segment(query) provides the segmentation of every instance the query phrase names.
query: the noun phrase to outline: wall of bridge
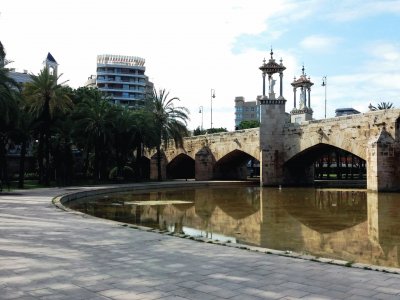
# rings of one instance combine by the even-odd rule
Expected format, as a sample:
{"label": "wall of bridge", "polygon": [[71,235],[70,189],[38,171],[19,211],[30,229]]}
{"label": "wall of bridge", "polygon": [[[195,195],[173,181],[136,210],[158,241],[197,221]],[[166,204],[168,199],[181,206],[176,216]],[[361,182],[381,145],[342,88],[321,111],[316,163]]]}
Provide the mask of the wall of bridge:
{"label": "wall of bridge", "polygon": [[287,161],[306,150],[321,143],[342,149],[354,154],[367,161],[367,149],[368,143],[379,137],[383,128],[385,128],[386,132],[394,138],[396,135],[396,121],[400,114],[399,110],[387,110],[385,111],[377,111],[354,115],[305,122],[301,124],[289,123],[285,124],[283,129],[284,139],[284,152],[285,156],[284,160]]}
{"label": "wall of bridge", "polygon": [[[306,185],[314,182],[313,163],[327,147],[333,147],[347,151],[365,160],[367,169],[367,188],[376,191],[387,191],[400,190],[400,110],[384,110],[320,120],[307,121],[300,124],[289,122],[288,114],[284,110],[284,101],[262,105],[261,127],[252,129],[190,137],[184,139],[183,147],[176,147],[171,141],[163,151],[162,162],[162,179],[172,175],[175,169],[181,172],[181,178],[194,178],[198,180],[225,179],[247,179],[246,163],[252,158],[260,160],[261,176],[261,183],[268,186],[285,185]],[[155,151],[151,150],[146,155],[151,161],[150,179],[157,179],[157,163]]]}
{"label": "wall of bridge", "polygon": [[400,177],[399,124],[400,110],[391,109],[333,118],[329,119],[308,121],[300,124],[286,123],[280,132],[282,139],[282,145],[275,143],[275,151],[271,151],[269,145],[274,142],[267,134],[260,136],[264,144],[262,148],[263,162],[261,166],[264,170],[262,181],[263,185],[304,185],[311,184],[314,178],[313,169],[313,161],[328,147],[334,147],[345,150],[365,160],[367,169],[367,189],[378,191],[387,191],[400,190]]}
{"label": "wall of bridge", "polygon": [[[210,134],[184,138],[183,147],[176,147],[172,141],[169,142],[168,146],[163,149],[164,153],[162,160],[162,172],[163,178],[168,178],[167,169],[169,164],[177,164],[177,168],[188,168],[188,164],[180,166],[175,160],[180,160],[189,158],[194,161],[195,169],[195,176],[196,180],[207,180],[221,178],[240,178],[245,179],[247,176],[245,165],[251,157],[259,160],[260,151],[259,150],[259,128],[241,130],[230,132]],[[146,155],[151,161],[151,166],[150,175],[151,179],[157,179],[157,163],[155,150],[151,150]]]}

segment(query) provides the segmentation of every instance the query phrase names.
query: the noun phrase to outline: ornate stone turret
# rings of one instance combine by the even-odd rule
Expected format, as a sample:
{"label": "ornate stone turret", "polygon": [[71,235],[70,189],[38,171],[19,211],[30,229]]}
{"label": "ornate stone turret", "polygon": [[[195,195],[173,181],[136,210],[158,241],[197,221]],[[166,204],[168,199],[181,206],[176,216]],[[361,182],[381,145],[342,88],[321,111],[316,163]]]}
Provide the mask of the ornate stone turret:
{"label": "ornate stone turret", "polygon": [[[262,72],[263,80],[263,95],[258,97],[260,105],[260,151],[261,181],[262,185],[271,186],[282,184],[283,176],[283,164],[284,160],[283,153],[283,128],[285,124],[289,122],[288,115],[285,111],[285,105],[286,101],[282,95],[283,87],[282,83],[283,77],[283,71],[286,69],[280,59],[280,64],[276,63],[273,57],[272,48],[270,53],[271,57],[267,64],[264,59],[263,65],[259,68]],[[278,98],[275,97],[274,86],[276,81],[272,78],[274,73],[279,73],[280,79],[280,94]],[[268,96],[265,95],[265,78],[268,74],[269,88]]]}
{"label": "ornate stone turret", "polygon": [[[282,65],[282,59],[280,60],[280,64],[276,63],[274,58],[273,57],[273,51],[271,47],[270,57],[271,56],[267,64],[265,58],[263,61],[263,65],[258,68],[262,71],[263,83],[263,93],[262,98],[267,98],[271,100],[277,99],[275,97],[274,87],[276,80],[273,79],[273,74],[278,73],[279,73],[280,79],[280,96],[277,98],[280,100],[284,100],[282,93],[283,93],[282,83],[283,77],[283,71],[287,68]],[[267,74],[268,76],[269,88],[269,92],[268,97],[266,97],[265,90],[265,78]]]}
{"label": "ornate stone turret", "polygon": [[[314,83],[311,82],[310,77],[307,78],[307,76],[305,73],[305,69],[303,65],[302,71],[302,75],[298,79],[294,78],[294,81],[290,84],[293,86],[294,98],[294,107],[291,112],[291,123],[299,123],[303,121],[307,121],[312,119],[313,110],[311,108],[311,87]],[[297,108],[297,101],[296,99],[297,95],[297,91],[298,87],[300,90],[300,96],[299,105]]]}

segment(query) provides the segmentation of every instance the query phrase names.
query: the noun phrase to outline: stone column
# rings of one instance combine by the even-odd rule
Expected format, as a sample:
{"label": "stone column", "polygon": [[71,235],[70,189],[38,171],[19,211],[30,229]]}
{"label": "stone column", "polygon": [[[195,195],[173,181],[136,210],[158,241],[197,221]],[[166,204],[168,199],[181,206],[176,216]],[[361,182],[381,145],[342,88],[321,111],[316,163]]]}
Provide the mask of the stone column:
{"label": "stone column", "polygon": [[214,178],[214,174],[215,158],[211,151],[208,147],[203,147],[202,149],[195,154],[195,180],[198,181],[206,180],[210,180]]}
{"label": "stone column", "polygon": [[367,189],[373,191],[398,191],[400,186],[400,178],[398,162],[398,157],[400,156],[399,149],[399,145],[387,131],[383,128],[378,137],[368,143],[367,150]]}
{"label": "stone column", "polygon": [[280,75],[280,98],[283,98],[283,72],[280,72],[279,77]]}
{"label": "stone column", "polygon": [[[153,180],[158,180],[158,170],[157,153],[151,157],[150,166],[150,179]],[[166,170],[167,160],[164,153],[162,151],[161,156],[161,174],[162,180],[165,180],[166,178]]]}
{"label": "stone column", "polygon": [[263,94],[261,95],[265,96],[265,79],[266,75],[263,71],[262,75],[263,79]]}
{"label": "stone column", "polygon": [[310,100],[310,96],[311,88],[308,88],[308,108],[311,108]]}
{"label": "stone column", "polygon": [[296,108],[296,90],[297,90],[294,86],[293,90],[294,94],[294,108]]}
{"label": "stone column", "polygon": [[285,111],[285,104],[286,100],[270,100],[261,100],[260,111],[261,120],[260,127],[260,166],[261,184],[265,186],[276,186],[284,184],[283,170],[284,156],[283,141],[284,137],[283,130],[284,125],[288,120]]}

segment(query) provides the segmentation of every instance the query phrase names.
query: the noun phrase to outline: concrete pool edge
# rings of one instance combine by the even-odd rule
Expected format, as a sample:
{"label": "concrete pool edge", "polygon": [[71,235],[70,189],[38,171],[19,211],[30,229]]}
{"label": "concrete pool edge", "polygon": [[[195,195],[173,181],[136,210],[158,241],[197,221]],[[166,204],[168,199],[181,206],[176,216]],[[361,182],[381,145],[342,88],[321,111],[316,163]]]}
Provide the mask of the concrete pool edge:
{"label": "concrete pool edge", "polygon": [[167,188],[205,186],[226,186],[227,184],[238,185],[250,185],[255,183],[243,181],[168,181],[164,182],[153,182],[103,186],[96,186],[90,187],[86,190],[76,191],[80,188],[71,188],[71,192],[57,196],[52,199],[52,203],[58,208],[69,213],[79,215],[85,218],[95,218],[104,222],[114,224],[131,229],[135,229],[182,238],[188,239],[199,242],[203,242],[216,245],[236,248],[254,252],[276,255],[294,258],[316,262],[341,266],[382,272],[394,274],[400,274],[400,268],[388,267],[342,260],[327,258],[311,255],[298,253],[286,250],[278,250],[236,243],[222,242],[210,239],[195,237],[184,234],[175,234],[168,231],[159,230],[148,227],[99,218],[76,211],[69,208],[64,205],[65,203],[87,197],[96,195],[100,195],[108,193],[123,192],[134,190],[146,191],[151,190],[157,190]]}

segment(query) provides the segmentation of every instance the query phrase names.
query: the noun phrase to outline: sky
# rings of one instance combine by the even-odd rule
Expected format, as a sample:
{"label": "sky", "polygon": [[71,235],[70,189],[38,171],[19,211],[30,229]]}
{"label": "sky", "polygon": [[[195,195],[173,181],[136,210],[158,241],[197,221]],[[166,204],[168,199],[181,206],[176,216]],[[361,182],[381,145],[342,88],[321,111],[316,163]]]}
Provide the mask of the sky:
{"label": "sky", "polygon": [[[392,102],[396,108],[400,108],[400,0],[293,0],[191,0],[116,0],[112,1],[42,0],[2,0],[0,7],[0,39],[6,50],[8,59],[13,61],[10,67],[36,74],[40,71],[44,59],[49,51],[59,64],[59,73],[63,74],[60,80],[69,80],[67,84],[74,88],[82,87],[89,76],[96,73],[96,57],[100,54],[112,54],[138,56],[145,59],[146,74],[158,89],[166,89],[171,97],[178,97],[181,101],[177,105],[187,107],[190,111],[189,129],[194,129],[202,124],[205,129],[211,127],[211,103],[213,126],[234,130],[234,98],[241,95],[248,101],[254,101],[262,92],[262,77],[259,69],[264,58],[268,60],[271,46],[277,61],[282,60],[286,68],[283,79],[283,95],[287,101],[285,111],[290,112],[293,107],[293,91],[290,83],[301,74],[302,65],[314,84],[311,90],[311,105],[315,119],[323,119],[325,112],[325,87],[321,86],[323,76],[327,77],[326,94],[326,114],[328,118],[335,116],[335,109],[351,107],[363,112],[367,112],[369,103]],[[211,98],[211,89],[215,90],[215,98]],[[203,107],[203,114],[199,113],[199,107]],[[278,93],[278,83],[274,89]]]}

